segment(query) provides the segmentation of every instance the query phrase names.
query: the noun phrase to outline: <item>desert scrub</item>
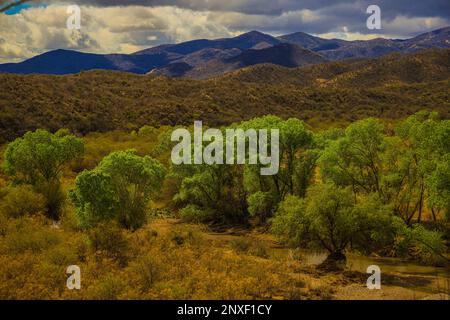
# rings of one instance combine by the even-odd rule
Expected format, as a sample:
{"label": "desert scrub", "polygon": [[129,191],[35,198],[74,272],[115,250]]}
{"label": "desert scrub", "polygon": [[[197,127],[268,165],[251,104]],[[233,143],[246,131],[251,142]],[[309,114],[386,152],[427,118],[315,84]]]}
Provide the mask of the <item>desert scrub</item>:
{"label": "desert scrub", "polygon": [[255,239],[252,243],[252,246],[250,247],[249,254],[262,258],[268,258],[269,256],[268,248],[266,244],[264,242],[256,240]]}
{"label": "desert scrub", "polygon": [[93,252],[97,252],[99,254],[103,254],[112,259],[116,260],[119,264],[124,265],[128,262],[130,253],[129,249],[130,249],[129,243],[127,239],[126,231],[125,231],[113,222],[108,223],[102,223],[93,228],[88,231],[88,242],[90,247]]}
{"label": "desert scrub", "polygon": [[5,188],[5,194],[0,205],[0,212],[7,216],[11,217],[16,218],[26,215],[33,215],[45,212],[45,198],[40,194],[35,192],[31,186],[27,185],[18,185],[20,186]]}
{"label": "desert scrub", "polygon": [[23,218],[14,219],[10,222],[7,228],[6,234],[3,240],[4,247],[8,254],[14,255],[15,254],[20,254],[28,251],[34,253],[39,253],[61,242],[62,238],[58,231],[54,229],[51,229],[49,224],[43,224],[47,222],[43,217],[21,217]]}
{"label": "desert scrub", "polygon": [[[159,225],[148,224],[132,233],[112,224],[81,232],[62,226],[55,228],[47,219],[29,218],[7,218],[6,235],[0,238],[0,299],[243,299],[304,298],[307,294],[304,287],[298,285],[298,281],[294,281],[298,276],[292,273],[292,263],[287,263],[283,260],[260,259],[251,255],[238,254],[226,247],[216,246],[206,239],[200,226],[179,224],[170,226],[168,230],[160,229]],[[66,285],[67,276],[65,272],[68,264],[77,264],[82,270],[82,290],[67,290]],[[178,245],[173,239],[175,235],[183,239],[183,245]],[[122,258],[126,258],[126,263],[121,263]]]}
{"label": "desert scrub", "polygon": [[268,248],[266,244],[260,240],[256,239],[244,238],[233,239],[229,244],[230,246],[236,253],[243,253],[263,258],[269,258]]}
{"label": "desert scrub", "polygon": [[251,246],[251,244],[250,240],[243,238],[240,238],[230,241],[230,247],[235,251],[238,253],[247,253],[249,250]]}

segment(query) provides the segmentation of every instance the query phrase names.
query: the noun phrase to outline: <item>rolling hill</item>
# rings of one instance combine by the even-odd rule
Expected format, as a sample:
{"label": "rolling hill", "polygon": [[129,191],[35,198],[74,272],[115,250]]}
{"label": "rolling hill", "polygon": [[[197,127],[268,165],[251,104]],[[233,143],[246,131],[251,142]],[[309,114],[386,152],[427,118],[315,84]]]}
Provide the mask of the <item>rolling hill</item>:
{"label": "rolling hill", "polygon": [[341,61],[334,61],[297,68],[285,68],[275,65],[263,64],[241,69],[223,76],[224,78],[242,82],[267,83],[277,83],[289,85],[328,87],[384,87],[401,83],[408,84],[446,80],[450,78],[450,49],[430,49],[411,54],[404,54],[394,53],[375,59],[356,59]]}
{"label": "rolling hill", "polygon": [[290,69],[274,65],[256,65],[206,80],[197,80],[185,78],[171,78],[152,75],[141,75],[112,71],[90,71],[72,75],[28,75],[0,74],[2,89],[0,93],[0,142],[9,141],[31,129],[44,128],[54,131],[64,127],[81,134],[97,131],[124,130],[137,129],[144,125],[191,125],[194,120],[201,120],[208,125],[218,126],[267,114],[274,114],[283,117],[297,117],[318,128],[331,125],[343,125],[355,120],[372,116],[393,119],[404,117],[423,109],[436,110],[445,118],[450,118],[450,86],[449,49],[434,49],[412,54],[394,54],[375,59],[329,62]]}

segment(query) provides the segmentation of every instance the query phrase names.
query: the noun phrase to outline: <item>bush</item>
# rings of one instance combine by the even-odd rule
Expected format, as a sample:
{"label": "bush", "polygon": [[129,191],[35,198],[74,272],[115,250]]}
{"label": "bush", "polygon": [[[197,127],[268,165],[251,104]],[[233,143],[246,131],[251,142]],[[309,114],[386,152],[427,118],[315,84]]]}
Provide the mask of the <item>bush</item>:
{"label": "bush", "polygon": [[70,265],[77,264],[78,262],[78,257],[76,253],[77,252],[72,251],[72,248],[68,249],[60,246],[55,246],[57,247],[50,248],[45,254],[45,260],[50,263],[54,265],[66,268],[66,267]]}
{"label": "bush", "polygon": [[23,217],[11,222],[8,228],[8,233],[5,237],[6,250],[11,254],[20,254],[28,251],[34,253],[39,253],[61,242],[61,238],[57,231],[53,229],[49,229],[48,226],[42,225],[42,222],[35,218]]}
{"label": "bush", "polygon": [[121,230],[118,226],[111,222],[109,223],[104,223],[100,224],[95,227],[90,229],[88,233],[88,237],[90,246],[94,251],[99,252],[103,252],[109,257],[120,263],[118,264],[124,265],[127,263],[129,256],[129,251],[130,247],[123,230]]}
{"label": "bush", "polygon": [[269,256],[268,248],[267,247],[264,243],[260,241],[257,241],[253,243],[249,251],[249,254],[262,258],[268,258]]}
{"label": "bush", "polygon": [[269,192],[264,192],[258,191],[248,197],[247,201],[249,206],[248,210],[252,217],[257,217],[262,224],[272,215],[276,201],[275,197]]}
{"label": "bush", "polygon": [[214,212],[212,210],[201,208],[198,206],[190,204],[183,208],[179,211],[180,216],[184,221],[189,222],[196,222],[196,223],[209,221],[214,216]]}
{"label": "bush", "polygon": [[248,252],[251,246],[250,240],[238,238],[240,239],[237,239],[230,241],[230,244],[231,248],[237,252],[245,253]]}
{"label": "bush", "polygon": [[40,213],[44,213],[46,209],[46,205],[44,196],[35,192],[31,186],[27,185],[20,186],[14,187],[9,188],[7,193],[5,197],[4,197],[0,206],[0,211],[8,217],[17,218],[28,214],[33,215]]}
{"label": "bush", "polygon": [[151,136],[155,134],[157,130],[157,129],[151,126],[145,125],[139,129],[138,134],[140,136]]}
{"label": "bush", "polygon": [[439,231],[428,230],[423,226],[419,224],[416,224],[409,228],[402,220],[397,218],[394,223],[396,230],[396,239],[394,248],[397,254],[401,256],[408,256],[429,264],[438,264],[446,259],[444,255],[446,251],[446,247],[442,237],[442,233],[438,232]]}
{"label": "bush", "polygon": [[162,267],[160,262],[154,257],[148,254],[138,258],[133,264],[131,268],[138,277],[138,285],[141,287],[142,291],[146,291],[150,289],[157,280],[161,277],[162,271]]}
{"label": "bush", "polygon": [[109,275],[103,279],[100,283],[95,293],[94,299],[107,300],[114,300],[118,299],[120,295],[125,291],[126,282],[118,276]]}

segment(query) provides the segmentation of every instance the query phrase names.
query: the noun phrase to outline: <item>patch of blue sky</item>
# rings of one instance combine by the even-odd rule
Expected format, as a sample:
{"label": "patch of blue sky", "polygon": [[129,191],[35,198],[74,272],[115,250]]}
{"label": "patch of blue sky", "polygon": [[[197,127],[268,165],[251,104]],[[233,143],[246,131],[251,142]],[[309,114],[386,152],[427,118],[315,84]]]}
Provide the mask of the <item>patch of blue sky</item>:
{"label": "patch of blue sky", "polygon": [[8,15],[12,15],[20,13],[23,9],[24,10],[35,7],[45,7],[48,5],[44,4],[35,4],[25,3],[13,7],[4,12],[4,13]]}

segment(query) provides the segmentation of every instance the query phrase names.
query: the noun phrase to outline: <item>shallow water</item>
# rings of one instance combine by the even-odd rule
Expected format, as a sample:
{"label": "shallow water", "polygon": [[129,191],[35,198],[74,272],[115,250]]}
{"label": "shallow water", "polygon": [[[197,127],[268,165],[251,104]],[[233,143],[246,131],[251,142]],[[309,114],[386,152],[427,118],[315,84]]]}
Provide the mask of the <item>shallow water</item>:
{"label": "shallow water", "polygon": [[[383,284],[383,274],[386,281],[391,275],[390,284],[393,285],[410,289],[414,291],[418,291],[430,293],[445,293],[450,295],[450,268],[422,265],[418,263],[397,258],[379,257],[364,256],[350,253],[347,253],[347,270],[366,273],[369,266],[376,265],[380,267]],[[327,252],[317,252],[306,250],[299,250],[300,261],[306,266],[311,266],[318,265],[325,260],[328,254]],[[282,259],[293,254],[293,250],[280,246],[275,242],[269,241],[268,244],[270,255],[273,259]],[[224,245],[228,245],[229,241],[233,240],[247,238],[240,235],[221,233],[209,233],[210,239],[217,241],[222,241]]]}
{"label": "shallow water", "polygon": [[[366,273],[367,269],[370,265],[377,265],[380,269],[383,280],[383,274],[388,275],[394,275],[408,279],[407,285],[403,285],[399,284],[399,286],[404,286],[414,290],[426,291],[432,293],[440,292],[450,294],[450,268],[422,265],[410,261],[406,261],[398,258],[374,257],[370,257],[353,254],[347,254],[347,269],[351,271],[356,271]],[[324,261],[327,256],[326,252],[321,253],[315,252],[310,252],[305,250],[300,253],[303,263],[310,266],[319,264]]]}

